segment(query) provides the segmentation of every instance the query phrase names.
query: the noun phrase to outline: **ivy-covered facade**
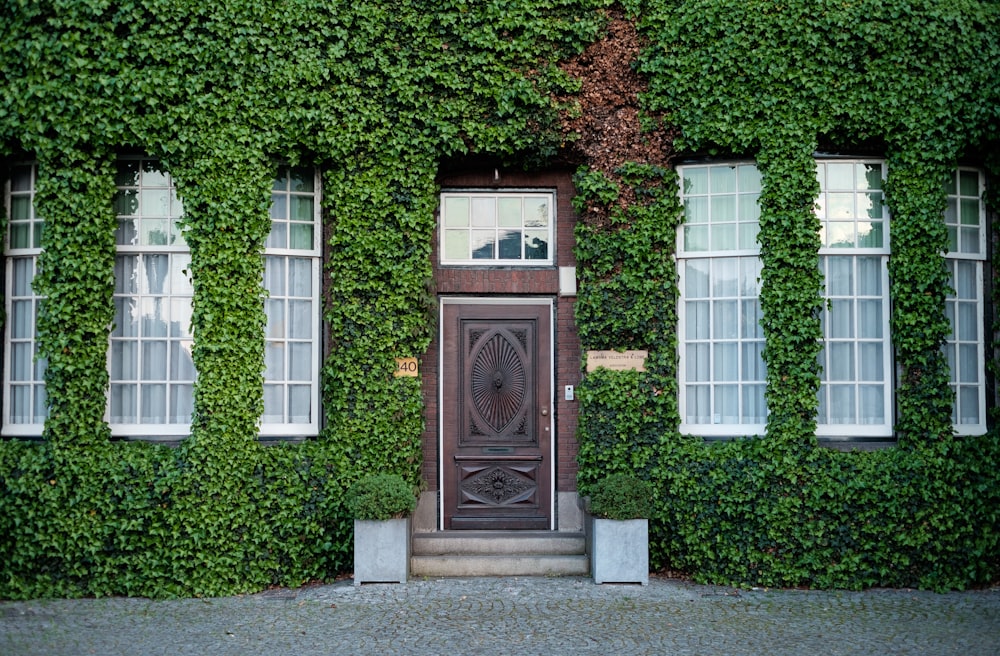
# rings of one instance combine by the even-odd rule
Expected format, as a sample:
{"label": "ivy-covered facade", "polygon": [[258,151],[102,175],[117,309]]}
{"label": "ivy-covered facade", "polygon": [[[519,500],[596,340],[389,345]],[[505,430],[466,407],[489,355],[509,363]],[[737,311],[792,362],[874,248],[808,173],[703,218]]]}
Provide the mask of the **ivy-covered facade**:
{"label": "ivy-covered facade", "polygon": [[[159,596],[228,594],[333,577],[350,567],[351,520],[342,504],[344,489],[366,472],[396,472],[425,491],[434,529],[559,529],[577,496],[608,472],[637,472],[657,489],[650,545],[653,566],[688,572],[698,580],[745,585],[968,587],[995,580],[1000,568],[1000,445],[996,428],[996,259],[1000,125],[1000,8],[987,1],[819,2],[626,0],[415,1],[241,0],[220,8],[187,0],[11,0],[2,6],[0,139],[5,193],[3,393],[0,456],[0,597],[121,594]],[[630,367],[595,365],[628,353]]]}

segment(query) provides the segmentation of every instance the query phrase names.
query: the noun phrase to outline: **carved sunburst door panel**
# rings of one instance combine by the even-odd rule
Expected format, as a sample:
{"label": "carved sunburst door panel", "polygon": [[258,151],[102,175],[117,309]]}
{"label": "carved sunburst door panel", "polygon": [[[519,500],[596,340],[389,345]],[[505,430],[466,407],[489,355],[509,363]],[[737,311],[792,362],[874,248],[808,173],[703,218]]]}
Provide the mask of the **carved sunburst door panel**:
{"label": "carved sunburst door panel", "polygon": [[464,324],[464,378],[462,408],[464,427],[461,437],[462,446],[480,444],[508,443],[533,444],[537,438],[535,429],[533,363],[533,326],[529,323],[493,328],[474,321]]}

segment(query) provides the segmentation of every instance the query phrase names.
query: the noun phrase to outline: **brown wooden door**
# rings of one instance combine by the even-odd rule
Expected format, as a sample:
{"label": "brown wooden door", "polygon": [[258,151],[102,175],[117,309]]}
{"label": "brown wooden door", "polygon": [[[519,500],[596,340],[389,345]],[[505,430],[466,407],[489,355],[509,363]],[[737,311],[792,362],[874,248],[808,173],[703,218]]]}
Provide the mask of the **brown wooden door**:
{"label": "brown wooden door", "polygon": [[444,524],[446,529],[550,529],[552,465],[551,458],[551,306],[448,303],[443,305],[442,417]]}

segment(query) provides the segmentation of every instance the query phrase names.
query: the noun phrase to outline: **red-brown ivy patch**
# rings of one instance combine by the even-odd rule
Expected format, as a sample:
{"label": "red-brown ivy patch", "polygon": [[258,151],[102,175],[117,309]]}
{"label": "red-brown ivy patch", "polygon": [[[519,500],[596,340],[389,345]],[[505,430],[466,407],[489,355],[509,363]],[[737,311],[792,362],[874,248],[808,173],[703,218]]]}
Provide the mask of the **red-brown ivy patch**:
{"label": "red-brown ivy patch", "polygon": [[[634,64],[643,44],[635,25],[619,11],[609,12],[609,21],[606,36],[592,44],[582,53],[562,66],[563,70],[581,81],[582,89],[576,97],[580,110],[579,116],[564,115],[563,124],[566,135],[575,133],[579,136],[572,146],[588,166],[616,180],[615,170],[626,162],[667,166],[674,153],[672,145],[675,132],[662,126],[652,131],[644,131],[640,123],[641,107],[639,97],[647,88],[646,81],[634,70]],[[632,200],[623,197],[620,201],[625,204]]]}

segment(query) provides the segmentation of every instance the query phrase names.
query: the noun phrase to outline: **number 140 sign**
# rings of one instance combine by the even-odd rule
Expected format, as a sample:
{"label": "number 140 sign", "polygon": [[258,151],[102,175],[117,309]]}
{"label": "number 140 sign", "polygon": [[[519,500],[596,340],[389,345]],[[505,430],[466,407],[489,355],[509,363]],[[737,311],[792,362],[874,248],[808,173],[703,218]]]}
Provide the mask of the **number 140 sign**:
{"label": "number 140 sign", "polygon": [[394,377],[416,377],[419,375],[417,358],[413,357],[406,357],[404,358],[396,358],[396,369],[394,373]]}

